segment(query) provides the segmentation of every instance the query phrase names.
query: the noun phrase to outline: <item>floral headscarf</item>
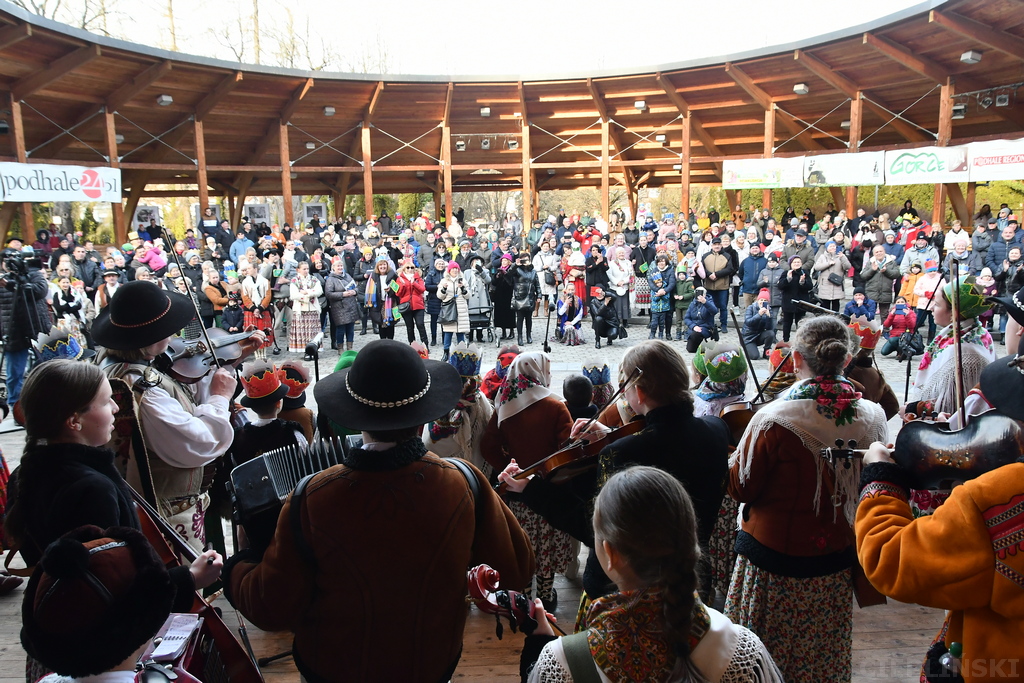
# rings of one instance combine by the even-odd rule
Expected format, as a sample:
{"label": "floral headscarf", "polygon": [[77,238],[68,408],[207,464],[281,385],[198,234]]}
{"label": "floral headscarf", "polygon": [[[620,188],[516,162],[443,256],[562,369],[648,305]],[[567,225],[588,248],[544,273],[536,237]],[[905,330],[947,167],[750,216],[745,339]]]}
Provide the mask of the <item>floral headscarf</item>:
{"label": "floral headscarf", "polygon": [[549,387],[551,379],[550,362],[545,354],[537,352],[519,354],[513,361],[496,397],[496,405],[499,426],[504,421],[551,394]]}

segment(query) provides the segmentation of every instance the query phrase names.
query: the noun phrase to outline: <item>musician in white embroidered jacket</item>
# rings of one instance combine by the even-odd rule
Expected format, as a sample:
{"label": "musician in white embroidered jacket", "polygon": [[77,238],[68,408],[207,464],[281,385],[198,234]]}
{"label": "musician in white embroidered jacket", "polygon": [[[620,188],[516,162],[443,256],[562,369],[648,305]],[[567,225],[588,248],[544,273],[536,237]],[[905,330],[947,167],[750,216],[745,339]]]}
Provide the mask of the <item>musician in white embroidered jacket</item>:
{"label": "musician in white embroidered jacket", "polygon": [[[111,446],[121,457],[116,460],[127,480],[154,503],[162,515],[200,554],[205,546],[204,517],[210,501],[207,491],[213,474],[211,465],[230,447],[233,436],[229,406],[237,382],[231,372],[223,368],[208,374],[193,385],[184,385],[153,365],[156,358],[163,358],[171,339],[198,313],[189,298],[173,292],[166,292],[148,282],[133,282],[122,286],[94,322],[94,340],[106,349],[101,364],[116,392],[130,390],[133,406],[122,395],[120,421],[127,418],[130,429],[117,428]],[[264,340],[261,332],[242,342],[247,355]],[[133,434],[140,435],[145,453],[138,453]]]}

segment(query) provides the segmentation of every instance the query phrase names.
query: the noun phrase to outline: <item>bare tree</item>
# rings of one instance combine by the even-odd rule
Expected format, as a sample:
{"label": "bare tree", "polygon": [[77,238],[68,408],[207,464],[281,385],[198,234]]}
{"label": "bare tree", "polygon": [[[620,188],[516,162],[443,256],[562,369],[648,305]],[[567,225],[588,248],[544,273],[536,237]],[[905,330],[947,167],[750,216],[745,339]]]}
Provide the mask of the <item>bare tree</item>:
{"label": "bare tree", "polygon": [[248,30],[245,17],[239,7],[234,22],[226,22],[222,25],[208,29],[208,32],[219,45],[231,51],[236,61],[244,63],[246,56]]}
{"label": "bare tree", "polygon": [[71,25],[76,27],[109,35],[108,26],[108,19],[116,10],[116,0],[81,0],[81,3],[65,4],[64,0],[13,0],[14,4],[28,11],[43,17]]}
{"label": "bare tree", "polygon": [[177,51],[177,44],[174,16],[173,0],[167,0],[167,11],[166,15],[169,22],[169,33],[171,41],[171,51]]}

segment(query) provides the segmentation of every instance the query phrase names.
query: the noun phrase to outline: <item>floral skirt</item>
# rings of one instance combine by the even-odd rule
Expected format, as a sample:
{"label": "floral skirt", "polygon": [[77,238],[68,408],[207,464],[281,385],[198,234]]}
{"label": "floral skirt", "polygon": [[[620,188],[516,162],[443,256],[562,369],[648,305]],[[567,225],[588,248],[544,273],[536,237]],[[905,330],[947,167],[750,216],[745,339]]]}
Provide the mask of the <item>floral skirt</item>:
{"label": "floral skirt", "polygon": [[724,613],[735,623],[747,627],[759,636],[781,671],[787,683],[849,683],[852,675],[852,577],[849,569],[825,576],[809,578],[793,578],[776,575],[756,567],[744,555],[737,558]]}
{"label": "floral skirt", "polygon": [[634,304],[641,307],[647,307],[650,303],[650,288],[649,281],[644,277],[637,277],[634,281],[634,288],[633,292],[634,300]]}
{"label": "floral skirt", "polygon": [[552,341],[556,341],[568,346],[574,346],[583,344],[585,340],[584,339],[581,331],[573,326],[569,325],[566,325],[560,337],[553,337]]}
{"label": "floral skirt", "polygon": [[534,550],[536,559],[536,575],[541,576],[552,576],[556,573],[563,573],[573,558],[574,543],[572,537],[565,533],[557,530],[525,505],[518,502],[510,502],[509,507],[517,519],[530,540]]}
{"label": "floral skirt", "polygon": [[709,541],[708,554],[712,584],[718,594],[727,595],[732,577],[737,555],[735,547],[737,532],[739,505],[727,492],[723,499],[713,531]]}
{"label": "floral skirt", "polygon": [[295,312],[289,326],[289,352],[303,353],[307,343],[314,337],[322,331],[320,323],[320,314],[316,311],[308,312]]}

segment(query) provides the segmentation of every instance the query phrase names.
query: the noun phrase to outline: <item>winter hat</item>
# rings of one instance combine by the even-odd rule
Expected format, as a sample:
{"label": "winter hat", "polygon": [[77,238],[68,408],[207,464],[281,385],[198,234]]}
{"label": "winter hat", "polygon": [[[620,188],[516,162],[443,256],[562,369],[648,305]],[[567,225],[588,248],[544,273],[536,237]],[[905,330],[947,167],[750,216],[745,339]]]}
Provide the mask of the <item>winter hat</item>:
{"label": "winter hat", "polygon": [[936,260],[932,259],[927,259],[924,263],[924,272],[936,272],[938,269],[938,264]]}
{"label": "winter hat", "polygon": [[793,263],[794,259],[798,259],[802,258],[797,254],[794,254],[788,258],[787,262],[790,266]]}
{"label": "winter hat", "polygon": [[456,261],[450,261],[446,267],[446,272],[459,271],[461,272],[461,269],[459,265]]}
{"label": "winter hat", "polygon": [[770,294],[768,289],[762,288],[759,292],[757,296],[758,300],[770,301]]}
{"label": "winter hat", "polygon": [[21,642],[29,655],[60,675],[78,678],[100,674],[121,663],[159,631],[170,613],[176,590],[164,565],[148,541],[138,530],[115,526],[104,531],[95,526],[83,526],[64,535],[48,547],[28,584],[23,600]]}

